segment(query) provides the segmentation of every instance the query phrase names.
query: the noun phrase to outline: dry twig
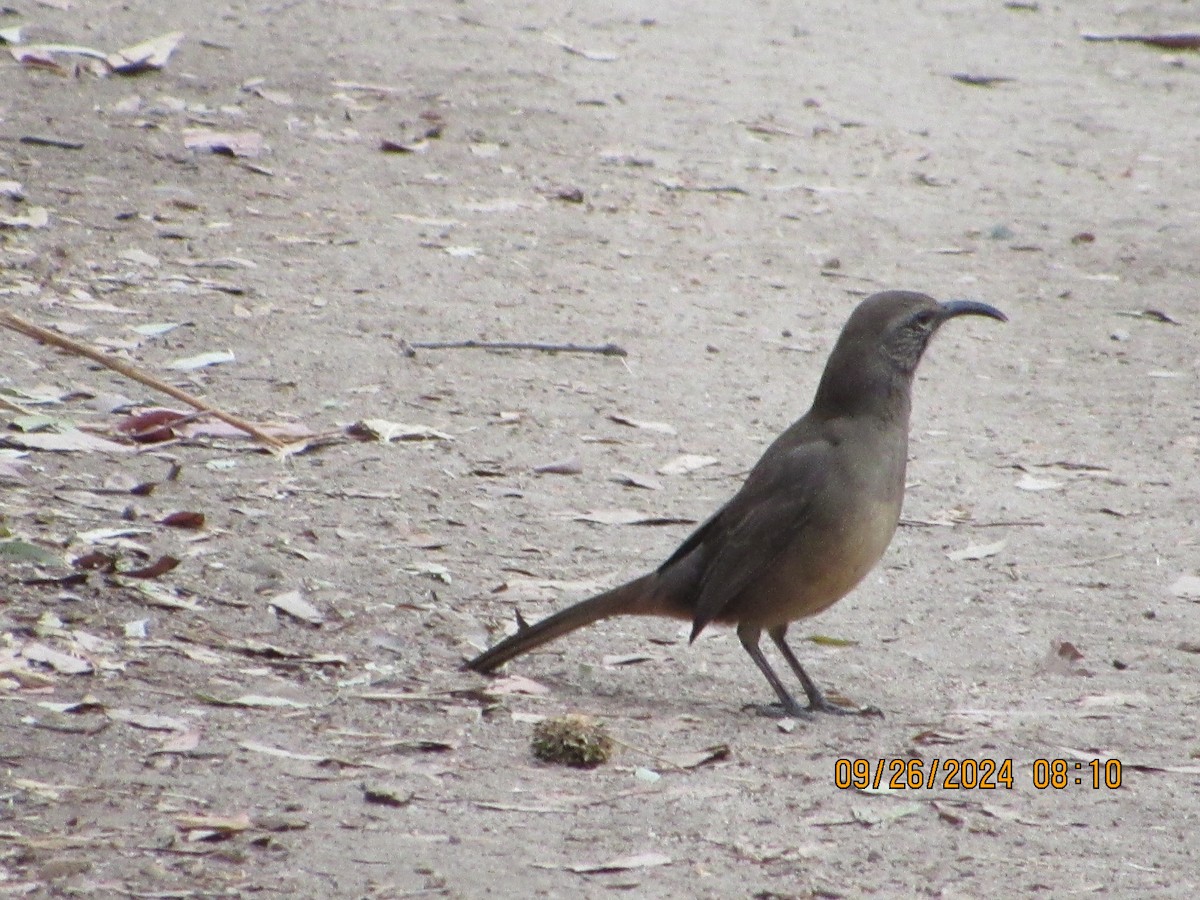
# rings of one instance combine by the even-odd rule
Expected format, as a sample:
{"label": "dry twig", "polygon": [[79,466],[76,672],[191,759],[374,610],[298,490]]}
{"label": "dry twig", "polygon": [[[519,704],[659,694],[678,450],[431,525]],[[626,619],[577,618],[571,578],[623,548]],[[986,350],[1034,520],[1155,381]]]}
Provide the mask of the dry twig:
{"label": "dry twig", "polygon": [[277,438],[264,432],[252,423],[226,412],[203,400],[157,378],[130,364],[52,331],[29,322],[9,312],[0,312],[0,326],[6,327],[74,354],[83,356],[105,367],[168,395],[195,408],[203,411],[252,436],[273,450],[282,450],[288,445]]}
{"label": "dry twig", "polygon": [[571,343],[562,344],[533,342],[493,342],[473,340],[461,340],[459,341],[415,342],[402,341],[402,347],[407,355],[413,355],[413,351],[420,349],[471,349],[494,350],[529,350],[547,352],[593,353],[610,356],[627,357],[628,353],[625,349],[614,343],[599,345],[582,345]]}

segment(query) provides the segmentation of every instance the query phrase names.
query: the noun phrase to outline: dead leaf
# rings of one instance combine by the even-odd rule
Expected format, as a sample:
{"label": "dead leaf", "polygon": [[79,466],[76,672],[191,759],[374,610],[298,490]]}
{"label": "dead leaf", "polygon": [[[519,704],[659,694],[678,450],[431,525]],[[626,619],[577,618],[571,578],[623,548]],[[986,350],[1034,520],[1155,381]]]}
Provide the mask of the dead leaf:
{"label": "dead leaf", "polygon": [[1192,575],[1183,575],[1170,585],[1169,591],[1175,596],[1187,599],[1200,599],[1200,576]]}
{"label": "dead leaf", "polygon": [[208,831],[229,834],[248,830],[253,826],[248,813],[243,812],[230,816],[226,816],[203,814],[187,814],[178,816],[175,821],[180,829],[186,831]]}
{"label": "dead leaf", "polygon": [[389,443],[395,441],[438,440],[453,441],[453,436],[427,426],[393,422],[381,419],[363,419],[346,428],[346,433],[352,437],[363,439],[376,440],[382,443]]}
{"label": "dead leaf", "polygon": [[162,740],[160,744],[152,753],[157,754],[183,754],[193,752],[199,745],[201,737],[200,730],[193,730],[178,732],[172,732]]}
{"label": "dead leaf", "polygon": [[414,141],[406,142],[397,141],[389,139],[382,139],[380,143],[379,149],[384,152],[401,153],[423,153],[429,148],[429,141],[420,139]]}
{"label": "dead leaf", "polygon": [[288,759],[320,763],[327,761],[330,757],[325,754],[319,754],[299,753],[252,741],[240,741],[238,745],[244,749],[249,751],[271,756]]}
{"label": "dead leaf", "polygon": [[292,96],[286,92],[256,85],[249,88],[243,86],[243,89],[248,91],[261,98],[277,106],[288,107],[293,106],[295,102]]}
{"label": "dead leaf", "polygon": [[315,626],[319,626],[325,622],[325,616],[315,606],[303,598],[299,591],[291,591],[277,596],[269,600],[269,605],[295,618]]}
{"label": "dead leaf", "polygon": [[[208,437],[223,439],[244,439],[248,437],[247,433],[238,427],[222,421],[211,420],[177,425],[178,432],[181,437],[192,438]],[[291,423],[255,423],[259,431],[286,442],[300,442],[315,436],[310,428],[298,422]]]}
{"label": "dead leaf", "polygon": [[510,675],[492,680],[483,690],[485,694],[497,696],[520,694],[534,696],[548,695],[551,691],[547,687],[537,682],[519,675]]}
{"label": "dead leaf", "polygon": [[111,553],[105,553],[99,550],[93,550],[71,560],[71,565],[84,571],[101,571],[105,574],[111,574],[116,571],[116,557]]}
{"label": "dead leaf", "polygon": [[198,698],[213,705],[241,707],[255,709],[304,709],[309,708],[311,704],[283,697],[248,694],[232,699],[224,699],[205,694],[199,694]]}
{"label": "dead leaf", "polygon": [[963,561],[973,561],[988,558],[998,554],[1007,546],[1007,540],[1002,539],[993,543],[986,544],[972,545],[965,548],[947,553],[949,559],[956,562]]}
{"label": "dead leaf", "polygon": [[400,807],[407,806],[415,797],[415,793],[395,784],[380,782],[374,782],[368,783],[364,782],[361,786],[363,791],[364,799],[369,803],[393,807]]}
{"label": "dead leaf", "polygon": [[68,784],[53,784],[20,777],[9,778],[9,784],[16,789],[33,793],[48,800],[55,801],[60,800],[63,793],[79,790],[79,786]]}
{"label": "dead leaf", "polygon": [[124,623],[122,631],[125,637],[132,640],[144,640],[148,638],[149,634],[149,619],[139,619]]}
{"label": "dead leaf", "polygon": [[1122,762],[1122,767],[1139,771],[1153,773],[1167,773],[1193,775],[1200,775],[1200,765],[1161,765],[1135,762]]}
{"label": "dead leaf", "polygon": [[1061,745],[1058,749],[1064,757],[1089,762],[1093,760],[1106,761],[1117,758],[1112,755],[1097,751],[1081,749]]}
{"label": "dead leaf", "polygon": [[701,750],[672,754],[665,757],[669,762],[682,769],[692,769],[711,762],[727,759],[731,755],[730,747],[726,744],[719,744]]}
{"label": "dead leaf", "polygon": [[1136,42],[1155,47],[1173,50],[1193,50],[1200,49],[1200,33],[1169,33],[1147,34],[1110,34],[1084,33],[1080,37],[1087,42]]}
{"label": "dead leaf", "polygon": [[635,870],[656,867],[671,864],[672,858],[664,854],[653,852],[648,852],[628,856],[620,857],[601,863],[577,864],[566,866],[567,870],[580,874],[594,874]]}
{"label": "dead leaf", "polygon": [[0,228],[25,229],[38,229],[47,227],[49,223],[49,211],[43,207],[35,206],[27,209],[24,215],[15,215],[0,214]]}
{"label": "dead leaf", "polygon": [[566,52],[592,61],[603,62],[611,62],[619,59],[619,54],[603,51],[596,51],[581,49],[571,44],[560,36],[547,32],[545,35],[546,39],[557,45]]}
{"label": "dead leaf", "polygon": [[0,444],[27,450],[39,450],[51,452],[115,452],[124,453],[133,452],[136,448],[127,444],[121,444],[62,424],[57,431],[42,431],[31,433],[6,433],[0,437]]}
{"label": "dead leaf", "polygon": [[20,47],[10,47],[10,54],[19,64],[32,68],[46,69],[61,75],[68,75],[68,71],[55,57],[52,51],[45,47],[32,45]]}
{"label": "dead leaf", "polygon": [[144,601],[153,606],[171,609],[195,611],[201,611],[205,608],[194,601],[181,596],[173,590],[152,583],[148,581],[137,581],[131,586],[136,589]]}
{"label": "dead leaf", "polygon": [[667,423],[634,419],[621,414],[611,414],[607,417],[615,423],[639,429],[652,431],[669,435],[676,435],[677,431],[674,427]]}
{"label": "dead leaf", "polygon": [[1093,674],[1079,663],[1085,658],[1082,653],[1073,643],[1063,640],[1051,640],[1049,651],[1039,668],[1043,673],[1062,675],[1075,675],[1089,677]]}
{"label": "dead leaf", "polygon": [[857,646],[859,642],[857,640],[840,638],[819,634],[811,634],[804,639],[819,646],[842,647]]}
{"label": "dead leaf", "polygon": [[185,148],[191,150],[207,150],[211,152],[242,158],[256,158],[262,154],[264,149],[264,139],[260,133],[250,131],[234,132],[218,132],[202,128],[193,128],[183,130]]}
{"label": "dead leaf", "polygon": [[81,532],[75,535],[75,540],[88,544],[121,543],[123,539],[139,535],[146,535],[154,533],[149,529],[136,527],[120,527],[118,528],[99,528]]}
{"label": "dead leaf", "polygon": [[1139,708],[1149,705],[1149,698],[1144,694],[1136,692],[1117,692],[1119,693],[1089,694],[1081,696],[1074,701],[1074,705],[1084,709],[1110,709],[1114,707],[1133,708]]}
{"label": "dead leaf", "polygon": [[[318,665],[344,665],[348,661],[344,655],[331,653],[322,653],[312,654],[249,638],[239,638],[219,639],[215,637],[204,639],[198,636],[182,635],[186,640],[201,643],[205,646],[239,653],[271,660],[277,660]],[[207,658],[202,661],[214,664],[224,664],[226,660],[215,654],[209,654],[205,651]]]}
{"label": "dead leaf", "polygon": [[934,730],[923,730],[912,737],[913,744],[924,746],[932,746],[956,744],[966,739],[965,733],[951,732],[945,732]]}
{"label": "dead leaf", "polygon": [[686,474],[696,470],[716,464],[719,460],[715,457],[693,454],[683,454],[669,460],[658,468],[657,473],[663,475],[677,475]]}
{"label": "dead leaf", "polygon": [[0,540],[0,561],[25,562],[41,565],[59,565],[63,561],[61,555],[35,544],[19,539]]}
{"label": "dead leaf", "polygon": [[31,643],[25,645],[21,650],[21,656],[28,660],[41,663],[48,666],[58,673],[69,675],[79,675],[92,673],[95,667],[89,662],[81,658],[55,650],[48,646],[38,643]]}
{"label": "dead leaf", "polygon": [[184,720],[159,714],[127,709],[109,709],[105,712],[110,719],[148,730],[176,732],[186,732],[193,728],[191,724]]}
{"label": "dead leaf", "polygon": [[558,461],[534,467],[534,473],[540,474],[577,475],[582,474],[583,470],[582,463],[576,458],[570,458]]}
{"label": "dead leaf", "polygon": [[161,322],[132,326],[128,326],[130,330],[144,337],[154,338],[164,335],[182,326],[185,323],[167,322]]}
{"label": "dead leaf", "polygon": [[972,86],[991,87],[998,84],[1016,81],[1016,79],[1010,76],[1002,76],[965,73],[951,73],[949,77],[958,82]]}
{"label": "dead leaf", "polygon": [[851,808],[851,813],[855,820],[867,826],[874,826],[884,824],[920,812],[923,808],[923,804],[916,802],[904,803],[890,802],[885,806],[880,804],[871,806],[855,806]]}
{"label": "dead leaf", "polygon": [[36,45],[26,45],[25,49],[32,50],[49,54],[60,53],[70,55],[78,55],[97,60],[106,60],[108,55],[102,51],[87,46],[55,43],[48,43]]}
{"label": "dead leaf", "polygon": [[123,577],[143,579],[150,579],[157,578],[171,571],[179,565],[180,560],[169,555],[165,555],[149,565],[138,569],[122,571],[114,573]]}
{"label": "dead leaf", "polygon": [[956,810],[953,805],[943,802],[935,801],[931,801],[930,805],[937,813],[939,818],[951,825],[957,827],[962,826],[966,821],[965,817],[959,814]]}
{"label": "dead leaf", "polygon": [[616,509],[587,511],[574,515],[573,520],[605,525],[658,525],[681,524],[694,524],[696,520],[692,518],[650,514],[630,509]]}
{"label": "dead leaf", "polygon": [[562,806],[509,804],[485,801],[477,801],[473,804],[480,809],[508,812],[534,814],[549,814],[562,815],[572,813],[572,807]]}
{"label": "dead leaf", "polygon": [[25,474],[22,470],[29,465],[28,453],[8,448],[1,448],[0,453],[0,479],[15,482],[25,482]]}
{"label": "dead leaf", "polygon": [[161,264],[161,259],[138,248],[129,248],[117,254],[118,258],[151,268],[158,268]]}
{"label": "dead leaf", "polygon": [[121,49],[108,56],[106,61],[116,74],[130,75],[163,68],[184,37],[184,32],[170,32],[147,40],[135,45]]}
{"label": "dead leaf", "polygon": [[190,371],[215,365],[235,362],[235,355],[229,351],[213,351],[185,358],[178,359],[168,365],[170,369],[181,371]]}
{"label": "dead leaf", "polygon": [[630,653],[632,654],[608,655],[602,656],[602,665],[606,667],[615,667],[635,664],[643,662],[660,660],[663,657],[645,653]]}
{"label": "dead leaf", "polygon": [[618,470],[614,470],[615,481],[626,486],[640,488],[648,490],[662,490],[663,486],[661,482],[649,476]]}
{"label": "dead leaf", "polygon": [[1182,323],[1161,310],[1152,308],[1147,308],[1136,314],[1138,317],[1166,324],[1171,324],[1179,327]]}
{"label": "dead leaf", "polygon": [[[470,153],[475,156],[486,159],[496,158],[500,153],[502,148],[499,143],[484,141],[475,141],[470,143],[468,148]],[[500,210],[505,210],[515,201],[500,200]],[[497,210],[483,208],[477,211],[499,211]],[[491,204],[481,204],[485,207]]]}
{"label": "dead leaf", "polygon": [[432,561],[416,561],[404,567],[404,571],[411,574],[429,577],[447,584],[452,583],[452,576],[446,566]]}
{"label": "dead leaf", "polygon": [[132,440],[138,443],[158,443],[174,439],[176,435],[171,426],[186,421],[190,418],[189,414],[166,408],[151,408],[126,418],[117,425],[117,430],[127,435]]}
{"label": "dead leaf", "polygon": [[1036,492],[1061,489],[1065,483],[1052,479],[1048,479],[1038,478],[1029,474],[1025,474],[1015,485],[1016,488],[1023,491]]}
{"label": "dead leaf", "polygon": [[159,524],[170,527],[195,530],[203,528],[205,523],[205,517],[202,513],[191,511],[180,511],[170,514],[159,520]]}

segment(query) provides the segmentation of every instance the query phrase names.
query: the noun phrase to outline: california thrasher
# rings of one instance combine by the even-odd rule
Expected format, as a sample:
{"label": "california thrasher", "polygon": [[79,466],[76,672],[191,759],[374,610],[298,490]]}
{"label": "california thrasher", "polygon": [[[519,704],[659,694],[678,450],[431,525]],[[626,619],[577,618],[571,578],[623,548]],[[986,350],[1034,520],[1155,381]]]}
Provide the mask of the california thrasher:
{"label": "california thrasher", "polygon": [[[828,360],[810,410],[770,445],[733,498],[709,518],[657,570],[569,607],[519,631],[471,660],[465,667],[485,673],[530,650],[591,623],[617,615],[655,615],[692,620],[692,641],[712,622],[735,625],[741,644],[775,691],[786,715],[799,716],[811,711],[847,712],[826,699],[784,640],[789,623],[821,612],[850,592],[879,560],[897,528],[904,492],[913,375],[932,335],[949,319],[963,315],[981,315],[1007,322],[1005,314],[986,304],[962,299],[941,303],[922,293],[891,291],[871,295],[853,311]],[[807,694],[808,707],[799,705],[767,661],[758,643],[765,629]]]}

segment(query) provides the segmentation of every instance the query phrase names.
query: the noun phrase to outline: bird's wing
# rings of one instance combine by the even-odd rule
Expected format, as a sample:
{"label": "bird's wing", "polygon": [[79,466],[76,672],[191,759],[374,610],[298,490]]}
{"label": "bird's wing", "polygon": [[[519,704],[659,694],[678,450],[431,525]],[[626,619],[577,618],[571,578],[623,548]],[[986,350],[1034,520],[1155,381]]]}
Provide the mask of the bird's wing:
{"label": "bird's wing", "polygon": [[747,589],[771,570],[788,547],[803,536],[804,525],[815,497],[822,492],[829,476],[831,444],[815,440],[792,448],[754,470],[739,493],[679,548],[707,554],[699,581],[699,594],[694,598],[693,639]]}
{"label": "bird's wing", "polygon": [[[794,453],[798,456],[794,465],[805,467],[811,465],[802,458],[817,455],[819,448],[829,449],[827,443],[810,435],[806,416],[778,436],[756,464],[735,496],[700,525],[691,534],[657,570],[661,574],[682,560],[703,544],[707,543],[730,528],[756,504],[779,489],[790,473],[796,472],[786,457]],[[788,444],[793,445],[788,453],[779,453],[775,449]]]}
{"label": "bird's wing", "polygon": [[693,532],[672,554],[667,560],[660,565],[657,571],[660,575],[692,553],[697,548],[714,536],[714,532],[720,532],[722,517],[728,513],[731,503],[727,503],[700,525]]}

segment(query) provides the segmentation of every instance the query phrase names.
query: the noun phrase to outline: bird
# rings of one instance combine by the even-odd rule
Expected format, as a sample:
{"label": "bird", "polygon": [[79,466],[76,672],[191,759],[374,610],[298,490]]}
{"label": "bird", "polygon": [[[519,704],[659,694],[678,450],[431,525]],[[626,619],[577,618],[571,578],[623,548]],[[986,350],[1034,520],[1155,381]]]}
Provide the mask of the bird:
{"label": "bird", "polygon": [[[931,338],[947,321],[963,316],[982,316],[1006,322],[1007,316],[995,307],[972,299],[941,302],[921,292],[890,290],[867,297],[852,311],[827,361],[809,410],[771,443],[732,498],[707,519],[655,570],[570,606],[530,626],[518,617],[518,631],[465,663],[465,669],[487,674],[522,654],[593,623],[616,616],[659,616],[691,621],[691,642],[712,623],[735,626],[740,643],[779,699],[770,707],[788,717],[805,717],[817,712],[846,714],[852,710],[828,700],[785,641],[790,623],[821,613],[849,593],[879,561],[897,529],[904,496],[913,377]],[[807,706],[800,704],[769,663],[759,643],[765,631],[805,691]]]}

